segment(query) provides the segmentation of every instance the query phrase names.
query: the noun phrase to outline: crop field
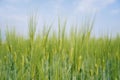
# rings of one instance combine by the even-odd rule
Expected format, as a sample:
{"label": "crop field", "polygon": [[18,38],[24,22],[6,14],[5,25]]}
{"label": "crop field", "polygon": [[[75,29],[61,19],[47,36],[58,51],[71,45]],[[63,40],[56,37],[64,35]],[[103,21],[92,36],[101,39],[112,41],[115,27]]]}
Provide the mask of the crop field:
{"label": "crop field", "polygon": [[26,38],[23,36],[17,35],[15,30],[6,30],[6,37],[5,41],[2,40],[2,36],[0,36],[0,80],[120,80],[120,37],[119,35],[114,38],[106,36],[97,38],[95,37],[91,37],[91,33],[93,25],[94,20],[89,24],[86,23],[80,26],[84,27],[88,27],[89,28],[84,31],[80,30],[76,27],[78,26],[72,26],[70,32],[69,30],[69,34],[66,34],[66,25],[67,21],[66,21],[62,24],[60,20],[58,18],[58,29],[57,33],[56,33],[51,30],[53,25],[47,26],[47,28],[43,30],[42,34],[36,34],[36,22],[33,17],[30,18],[28,29],[29,27],[28,38]]}

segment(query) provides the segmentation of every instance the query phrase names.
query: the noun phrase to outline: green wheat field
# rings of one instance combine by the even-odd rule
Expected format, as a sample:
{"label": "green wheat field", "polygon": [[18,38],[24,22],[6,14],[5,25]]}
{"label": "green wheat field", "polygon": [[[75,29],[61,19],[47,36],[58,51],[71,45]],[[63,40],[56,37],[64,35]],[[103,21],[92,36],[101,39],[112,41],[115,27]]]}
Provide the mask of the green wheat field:
{"label": "green wheat field", "polygon": [[6,38],[3,42],[2,35],[0,35],[0,80],[120,80],[120,37],[119,35],[114,38],[107,36],[97,38],[91,36],[91,32],[93,27],[94,21],[94,20],[88,24],[86,22],[81,25],[83,27],[87,27],[87,29],[82,31],[83,30],[78,29],[77,26],[71,25],[71,29],[67,35],[66,32],[66,25],[67,21],[64,21],[64,23],[61,23],[60,19],[58,19],[58,26],[57,24],[58,29],[57,33],[53,31],[52,30],[52,25],[47,26],[45,25],[47,28],[42,31],[42,34],[37,34],[36,36],[36,28],[37,24],[35,18],[31,17],[28,24],[29,31],[28,34],[28,39],[23,36],[17,35],[15,30],[10,30],[6,29]]}

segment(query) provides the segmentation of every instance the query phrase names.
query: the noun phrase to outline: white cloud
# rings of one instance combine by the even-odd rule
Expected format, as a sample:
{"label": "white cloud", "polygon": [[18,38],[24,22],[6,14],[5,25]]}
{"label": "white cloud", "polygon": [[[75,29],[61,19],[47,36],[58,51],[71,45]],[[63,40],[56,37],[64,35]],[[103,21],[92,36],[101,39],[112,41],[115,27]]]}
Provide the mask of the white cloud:
{"label": "white cloud", "polygon": [[[19,23],[23,24],[27,22],[27,17],[28,19],[27,15],[17,14],[10,14],[0,13],[0,16],[3,21],[7,22],[11,22]],[[13,24],[14,23],[12,23],[12,24]]]}
{"label": "white cloud", "polygon": [[[16,12],[17,10],[18,9],[14,6],[10,5],[6,5],[1,7],[0,8],[0,17],[6,21],[10,21],[9,20],[11,21],[11,19],[15,21],[23,21],[21,19],[23,15],[17,15],[12,12]],[[7,11],[6,12],[6,10],[7,10]]]}
{"label": "white cloud", "polygon": [[62,3],[65,1],[63,0],[53,0],[53,12],[58,15],[58,14],[62,12],[63,8]]}
{"label": "white cloud", "polygon": [[0,8],[0,13],[6,12],[9,11],[16,11],[17,9],[18,8],[12,5],[7,5],[9,4],[2,6]]}
{"label": "white cloud", "polygon": [[117,0],[101,0],[102,5],[104,6],[108,6],[108,5],[113,3]]}
{"label": "white cloud", "polygon": [[30,2],[32,0],[5,0],[5,1],[13,3],[24,2]]}
{"label": "white cloud", "polygon": [[80,0],[78,3],[78,5],[76,9],[77,12],[88,13],[94,12],[95,11],[99,11],[105,8],[111,4],[112,4],[117,0]]}
{"label": "white cloud", "polygon": [[[27,17],[25,13],[22,13],[22,12],[20,13],[18,12],[20,8],[19,8],[16,6],[10,4],[6,4],[6,5],[0,7],[0,16],[2,19],[0,20],[9,21],[10,22],[10,21],[13,21],[14,22],[15,21],[15,22],[22,22],[22,23],[25,23],[26,22],[25,20],[27,19]],[[17,0],[8,0],[8,1],[17,1]],[[20,0],[18,0],[19,2]],[[6,0],[7,1],[7,0]]]}
{"label": "white cloud", "polygon": [[113,9],[115,10],[111,10],[111,14],[116,15],[116,14],[120,14],[120,10],[118,9]]}

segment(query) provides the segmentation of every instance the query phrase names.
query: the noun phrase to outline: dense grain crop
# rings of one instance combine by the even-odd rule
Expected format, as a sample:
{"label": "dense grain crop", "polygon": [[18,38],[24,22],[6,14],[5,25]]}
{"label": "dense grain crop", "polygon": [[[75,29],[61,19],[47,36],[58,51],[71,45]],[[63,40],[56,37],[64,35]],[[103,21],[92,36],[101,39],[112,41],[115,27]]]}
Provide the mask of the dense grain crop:
{"label": "dense grain crop", "polygon": [[32,16],[29,22],[29,38],[27,39],[22,36],[18,36],[15,31],[15,30],[11,31],[7,30],[6,33],[6,40],[2,43],[2,38],[0,33],[0,80],[120,80],[120,37],[118,36],[115,38],[111,38],[107,36],[106,37],[94,38],[96,37],[91,37],[91,31],[93,26],[93,22],[90,22],[90,24],[86,24],[80,26],[89,28],[86,31],[82,32],[74,26],[72,27],[70,32],[68,36],[65,32],[66,30],[66,25],[67,21],[66,21],[62,24],[59,19],[58,22],[58,33],[51,32],[51,35],[49,35],[51,30],[52,25],[48,26],[47,25],[48,29],[46,29],[44,34],[42,34],[36,35],[36,22],[35,20]]}

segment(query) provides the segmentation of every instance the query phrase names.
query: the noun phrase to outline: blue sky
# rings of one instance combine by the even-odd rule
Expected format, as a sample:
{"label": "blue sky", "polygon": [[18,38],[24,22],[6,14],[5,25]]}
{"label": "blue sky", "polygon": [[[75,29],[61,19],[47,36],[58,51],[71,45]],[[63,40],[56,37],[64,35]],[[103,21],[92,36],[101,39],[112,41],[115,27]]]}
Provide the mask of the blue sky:
{"label": "blue sky", "polygon": [[[26,35],[27,34],[28,26],[27,28],[29,17],[30,15],[36,12],[39,18],[37,18],[38,22],[38,28],[36,29],[40,29],[44,28],[41,26],[45,23],[46,23],[50,24],[52,22],[55,24],[58,22],[56,21],[59,15],[62,19],[63,19],[67,18],[68,24],[67,28],[65,29],[69,29],[69,26],[72,23],[78,23],[80,24],[82,17],[94,15],[94,13],[96,13],[96,17],[94,27],[92,33],[93,31],[93,35],[99,36],[105,33],[110,34],[108,33],[112,33],[112,35],[116,35],[118,32],[120,35],[120,0],[0,0],[0,27],[2,31],[2,35],[4,36],[6,27],[7,24],[9,26],[7,27],[11,29],[14,27],[18,33]],[[56,25],[52,28],[56,29]]]}

